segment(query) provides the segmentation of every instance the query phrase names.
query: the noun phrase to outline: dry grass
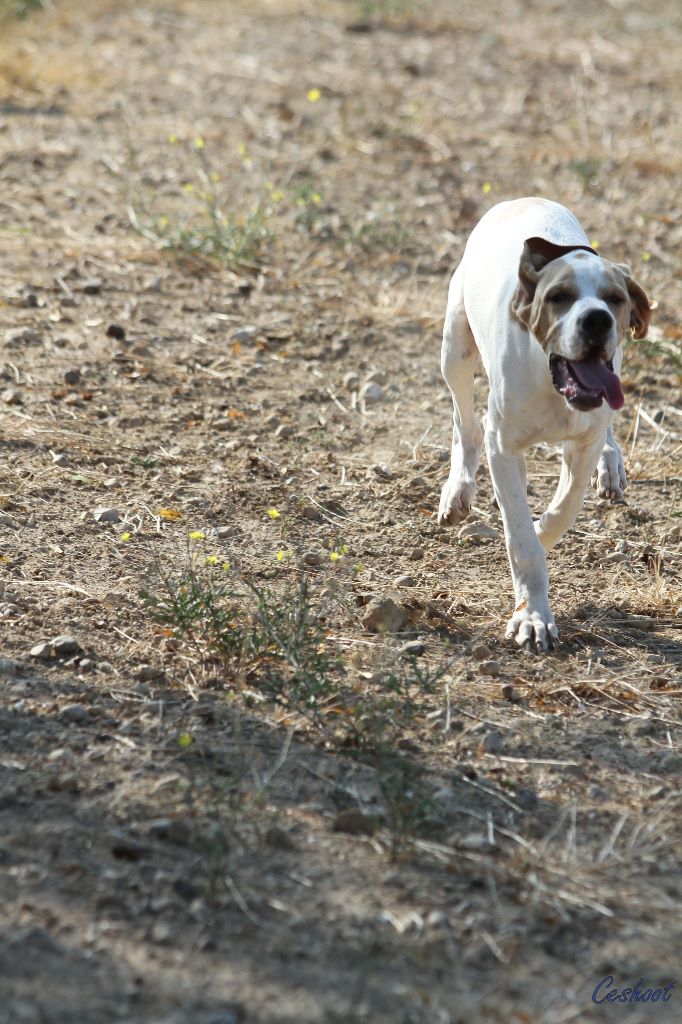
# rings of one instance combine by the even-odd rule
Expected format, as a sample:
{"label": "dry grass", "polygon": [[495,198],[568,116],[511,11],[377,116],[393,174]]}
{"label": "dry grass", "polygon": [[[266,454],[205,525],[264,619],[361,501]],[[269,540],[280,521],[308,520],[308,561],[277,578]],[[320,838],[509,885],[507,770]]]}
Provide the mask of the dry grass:
{"label": "dry grass", "polygon": [[[542,1022],[605,1020],[589,996],[602,976],[664,985],[677,971],[682,902],[679,873],[681,412],[680,225],[674,194],[681,140],[674,96],[682,55],[676,4],[521,5],[519,19],[494,0],[474,6],[274,3],[71,4],[65,0],[8,30],[0,42],[3,289],[2,427],[6,458],[0,473],[0,605],[6,630],[2,672],[4,930],[0,948],[9,1022],[209,1021]],[[588,495],[584,515],[550,560],[552,591],[564,646],[546,660],[524,656],[499,639],[512,597],[502,543],[473,546],[434,525],[449,443],[449,400],[438,374],[439,333],[449,274],[477,217],[494,201],[525,193],[549,194],[574,208],[605,255],[630,264],[659,304],[650,338],[626,352],[626,407],[617,425],[630,479],[627,503],[612,505]],[[226,652],[205,625],[211,602],[202,591],[192,631],[152,615],[146,593],[182,568],[189,536],[203,568],[229,562],[235,583],[263,594],[267,613],[220,594],[217,636],[241,609],[242,643]],[[212,209],[237,220],[267,196],[269,242],[230,270],[202,246],[164,245],[163,231],[134,231],[129,218],[170,228]],[[370,635],[360,621],[369,598],[390,593],[404,606],[408,625],[400,637]],[[559,453],[542,445],[528,457],[532,504],[541,512],[556,485]],[[310,696],[292,640],[303,576],[317,632],[305,650]],[[31,645],[71,632],[84,650],[70,658],[31,659]],[[475,515],[499,527],[486,468],[482,466]],[[374,372],[384,384],[385,402],[366,407],[357,386]],[[104,504],[119,510],[119,523],[96,523],[91,513]],[[414,663],[399,651],[409,637],[426,648]],[[651,1010],[631,1006],[630,1020],[643,1024]],[[197,181],[219,199],[197,202]],[[673,1001],[656,1015],[676,1020]]]}

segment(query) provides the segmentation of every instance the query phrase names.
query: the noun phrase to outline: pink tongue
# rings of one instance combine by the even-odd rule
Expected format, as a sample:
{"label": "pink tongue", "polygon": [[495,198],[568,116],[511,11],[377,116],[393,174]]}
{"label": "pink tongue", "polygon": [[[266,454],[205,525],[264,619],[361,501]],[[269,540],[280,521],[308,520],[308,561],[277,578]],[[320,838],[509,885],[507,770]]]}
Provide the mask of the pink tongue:
{"label": "pink tongue", "polygon": [[594,359],[589,361],[570,362],[570,367],[580,384],[587,389],[601,391],[609,404],[615,410],[621,409],[624,404],[624,397],[619,377],[600,360]]}

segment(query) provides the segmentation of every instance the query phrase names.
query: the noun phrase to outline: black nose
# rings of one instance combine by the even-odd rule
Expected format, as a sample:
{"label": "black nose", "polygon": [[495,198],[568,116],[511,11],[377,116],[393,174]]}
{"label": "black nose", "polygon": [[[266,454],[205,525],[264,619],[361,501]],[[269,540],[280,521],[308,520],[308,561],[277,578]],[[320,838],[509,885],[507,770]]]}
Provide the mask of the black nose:
{"label": "black nose", "polygon": [[607,310],[599,309],[592,309],[583,314],[580,319],[580,326],[585,336],[588,338],[596,340],[602,340],[612,327],[614,322],[612,315]]}

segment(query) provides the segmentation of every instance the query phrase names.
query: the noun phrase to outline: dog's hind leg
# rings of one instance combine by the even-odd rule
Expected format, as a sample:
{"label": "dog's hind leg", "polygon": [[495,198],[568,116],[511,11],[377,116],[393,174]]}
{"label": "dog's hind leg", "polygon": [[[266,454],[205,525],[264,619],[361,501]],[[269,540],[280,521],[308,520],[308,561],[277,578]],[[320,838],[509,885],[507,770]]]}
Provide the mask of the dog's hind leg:
{"label": "dog's hind leg", "polygon": [[461,265],[454,274],[450,287],[444,328],[441,358],[441,370],[451,392],[453,401],[453,424],[450,474],[442,489],[438,517],[439,524],[451,524],[465,518],[469,514],[475,490],[475,475],[479,464],[483,441],[483,434],[480,423],[474,413],[473,398],[473,381],[479,358],[479,354],[464,306],[462,286],[462,270]]}
{"label": "dog's hind leg", "polygon": [[584,446],[579,446],[572,442],[565,442],[563,450],[563,456],[560,477],[556,492],[548,508],[535,524],[535,531],[545,550],[550,550],[574,524],[583,504],[586,490],[596,462],[605,444],[604,436],[600,436],[589,444]]}

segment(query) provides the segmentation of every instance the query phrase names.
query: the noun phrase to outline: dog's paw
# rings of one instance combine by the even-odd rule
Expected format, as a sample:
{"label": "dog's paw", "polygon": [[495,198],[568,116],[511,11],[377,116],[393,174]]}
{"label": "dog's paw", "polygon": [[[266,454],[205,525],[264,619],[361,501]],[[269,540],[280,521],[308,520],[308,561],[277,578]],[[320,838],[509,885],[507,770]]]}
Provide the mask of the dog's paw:
{"label": "dog's paw", "polygon": [[438,525],[453,525],[463,520],[469,515],[476,485],[472,482],[463,482],[458,479],[448,478],[442,489],[438,515]]}
{"label": "dog's paw", "polygon": [[523,602],[515,610],[507,625],[506,634],[506,639],[513,639],[517,645],[527,650],[537,653],[543,653],[553,649],[558,645],[559,637],[553,614],[547,605],[544,609],[534,608],[527,603]]}
{"label": "dog's paw", "polygon": [[592,486],[596,488],[599,497],[614,500],[623,499],[623,493],[627,485],[627,480],[623,460],[619,449],[605,448],[600,456],[598,464],[591,480]]}

